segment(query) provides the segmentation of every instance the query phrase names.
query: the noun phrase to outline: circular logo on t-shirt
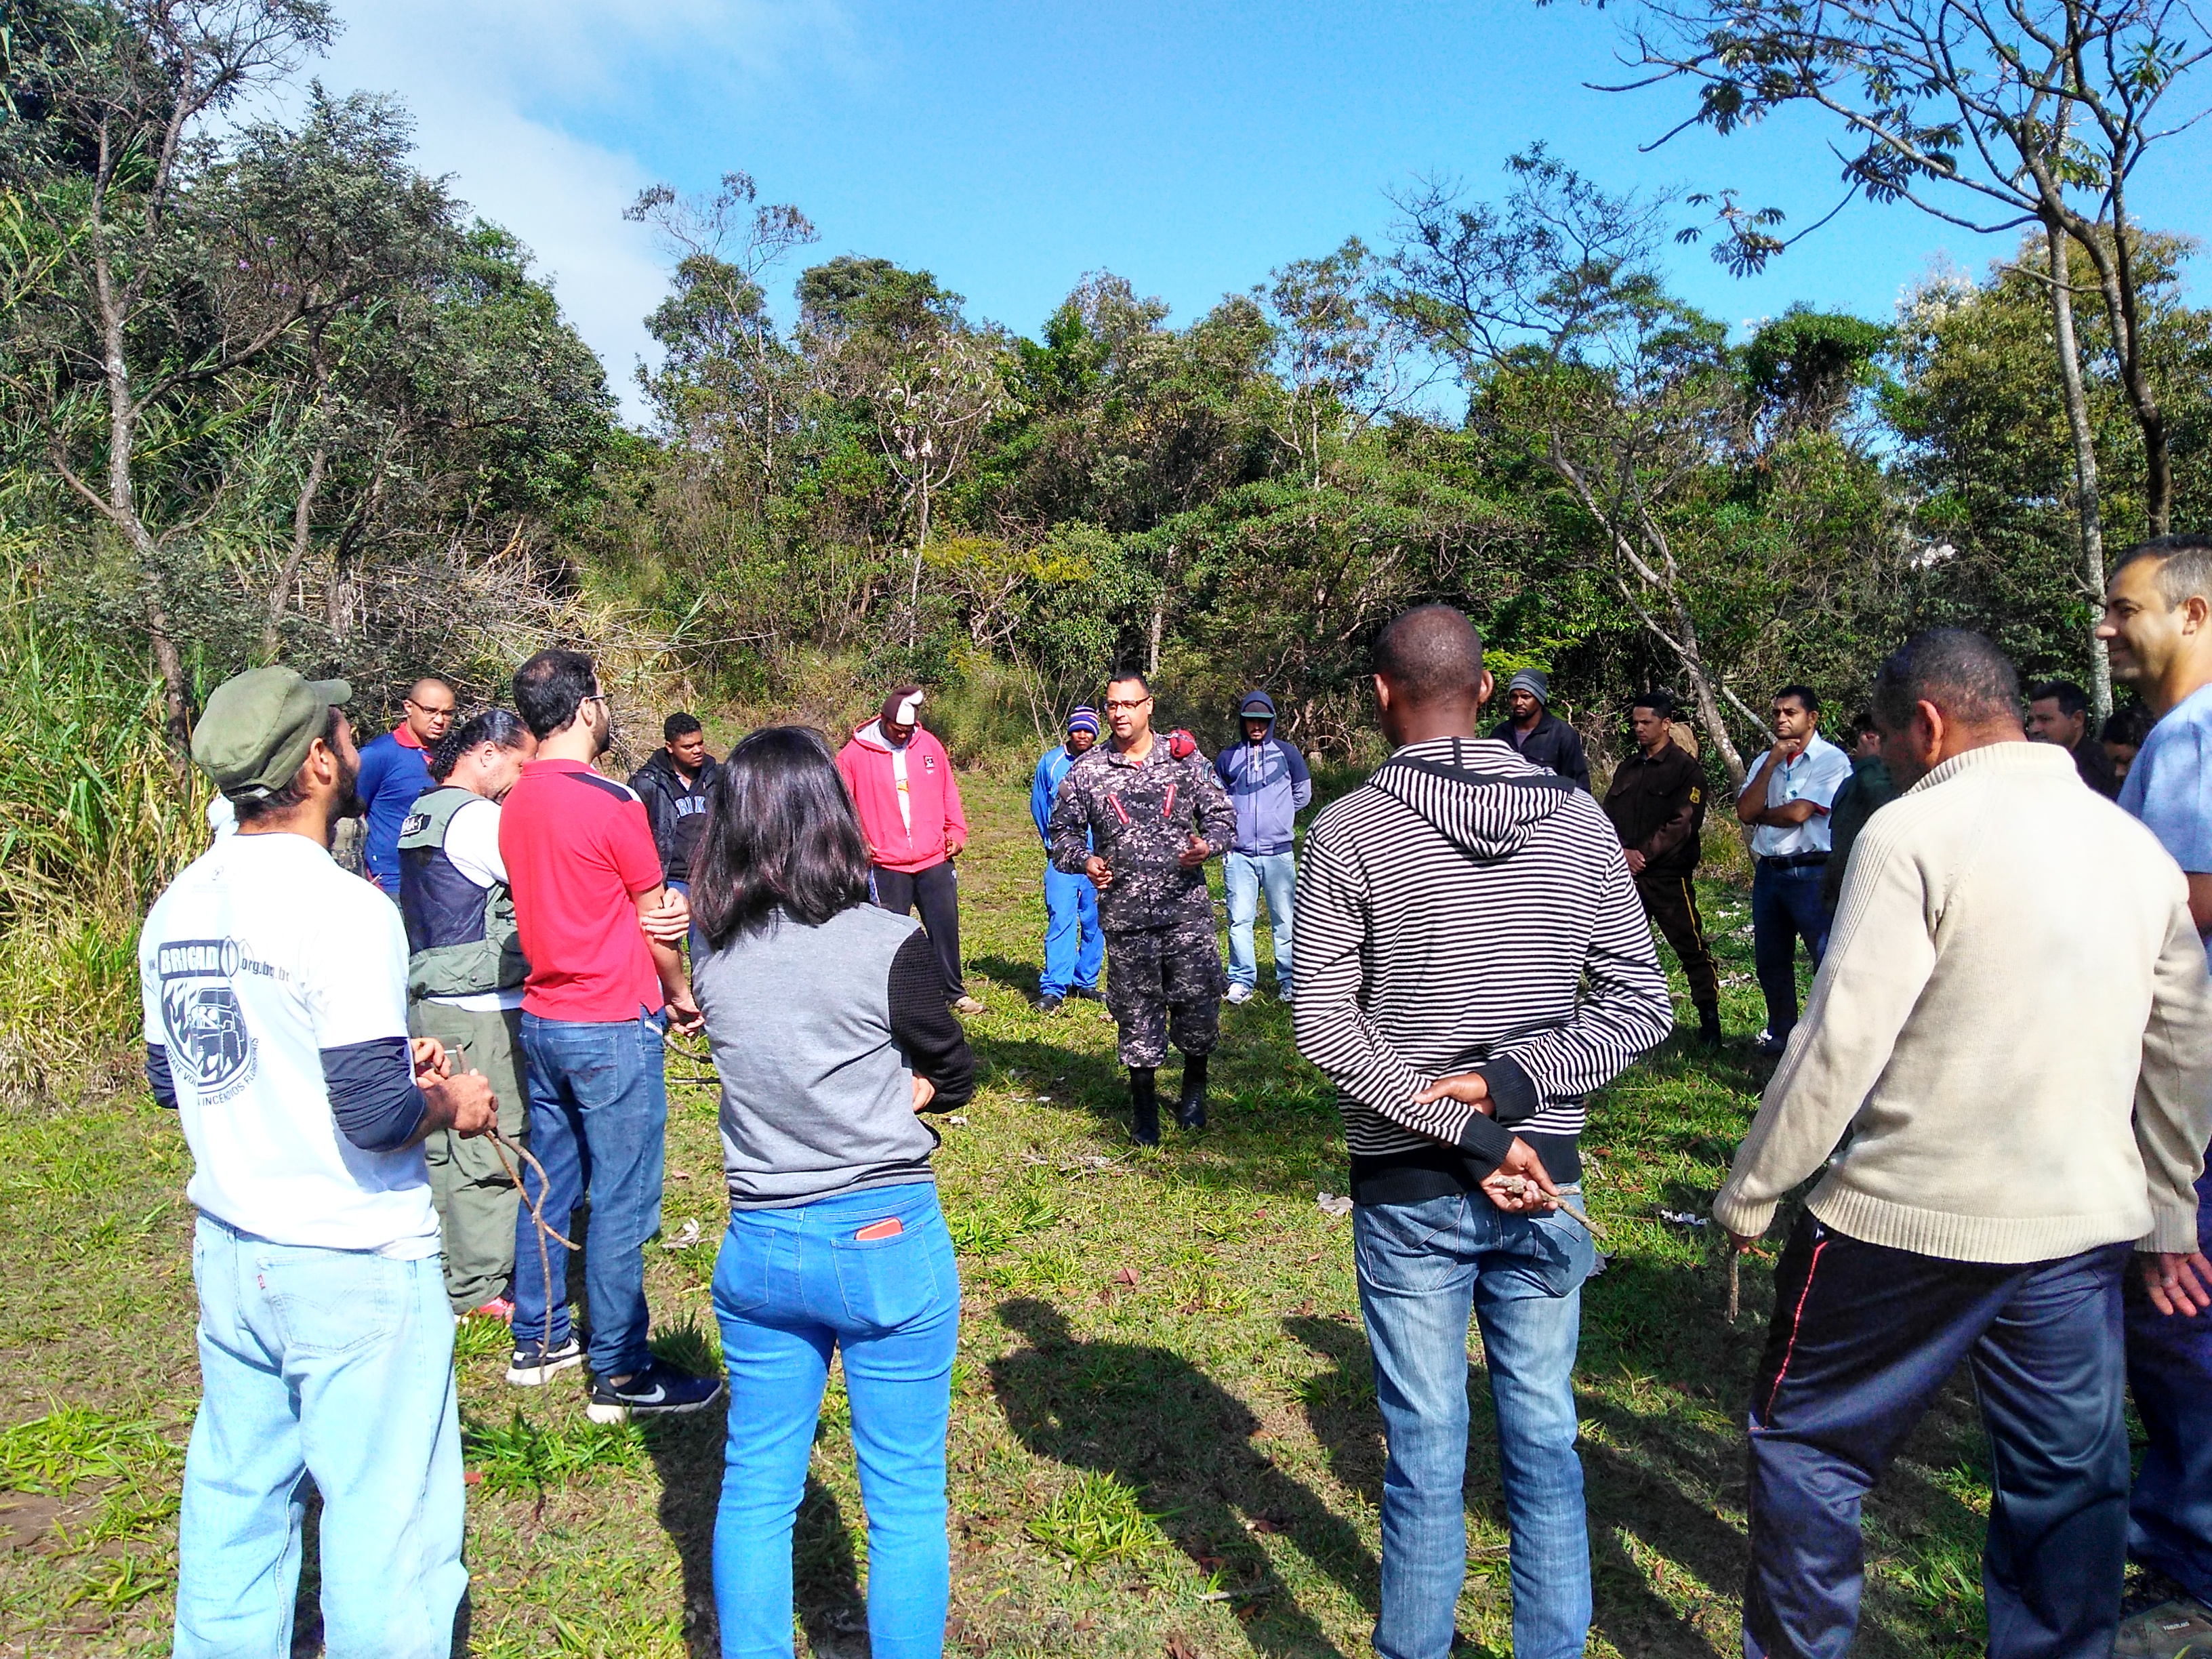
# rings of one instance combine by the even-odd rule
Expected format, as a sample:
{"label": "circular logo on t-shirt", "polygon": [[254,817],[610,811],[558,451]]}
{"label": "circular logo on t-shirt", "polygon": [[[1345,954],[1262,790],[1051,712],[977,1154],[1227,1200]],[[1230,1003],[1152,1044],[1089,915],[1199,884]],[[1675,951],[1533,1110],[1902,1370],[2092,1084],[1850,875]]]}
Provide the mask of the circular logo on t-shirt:
{"label": "circular logo on t-shirt", "polygon": [[241,956],[235,940],[179,940],[162,945],[157,952],[162,1012],[173,1076],[179,1086],[189,1084],[201,1105],[214,1104],[230,1098],[251,1079],[255,1068],[258,1045],[249,1029],[234,986]]}

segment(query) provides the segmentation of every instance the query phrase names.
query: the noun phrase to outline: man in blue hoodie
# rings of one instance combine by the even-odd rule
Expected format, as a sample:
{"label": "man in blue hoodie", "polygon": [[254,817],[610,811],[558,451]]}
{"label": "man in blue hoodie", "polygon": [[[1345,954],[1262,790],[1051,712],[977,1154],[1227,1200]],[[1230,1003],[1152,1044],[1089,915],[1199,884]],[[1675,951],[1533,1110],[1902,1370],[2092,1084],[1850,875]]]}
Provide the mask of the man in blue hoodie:
{"label": "man in blue hoodie", "polygon": [[1043,886],[1048,918],[1038,1008],[1047,1013],[1058,1012],[1067,996],[1096,1000],[1104,950],[1095,884],[1085,875],[1064,873],[1050,863],[1048,824],[1060,785],[1075,760],[1096,744],[1101,726],[1095,709],[1079,705],[1068,715],[1064,744],[1042,756],[1035,771],[1031,796],[1032,817],[1048,854]]}
{"label": "man in blue hoodie", "polygon": [[1255,690],[1244,694],[1238,710],[1246,741],[1222,749],[1214,766],[1236,813],[1235,839],[1225,862],[1224,879],[1230,916],[1229,1002],[1238,1005],[1251,1000],[1258,983],[1255,931],[1260,893],[1265,890],[1273,932],[1278,994],[1285,1002],[1291,1001],[1293,983],[1292,945],[1296,870],[1293,849],[1295,814],[1311,802],[1312,785],[1308,767],[1292,745],[1272,735],[1277,711],[1268,693]]}

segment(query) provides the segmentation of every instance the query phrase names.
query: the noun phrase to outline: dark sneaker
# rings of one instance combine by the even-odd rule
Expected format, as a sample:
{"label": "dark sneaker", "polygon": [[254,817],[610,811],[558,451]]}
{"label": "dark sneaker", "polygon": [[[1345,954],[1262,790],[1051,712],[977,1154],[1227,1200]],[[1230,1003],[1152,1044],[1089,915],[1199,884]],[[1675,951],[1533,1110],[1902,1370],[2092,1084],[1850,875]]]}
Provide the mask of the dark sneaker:
{"label": "dark sneaker", "polygon": [[558,1372],[580,1364],[584,1354],[579,1340],[572,1334],[546,1351],[539,1341],[518,1344],[513,1352],[505,1380],[512,1385],[526,1387],[541,1386]]}
{"label": "dark sneaker", "polygon": [[2212,1652],[2212,1611],[2193,1599],[2185,1598],[2166,1602],[2125,1620],[2119,1627],[2112,1651],[2116,1659],[2179,1659],[2179,1656],[2197,1656]]}
{"label": "dark sneaker", "polygon": [[641,1415],[681,1414],[701,1410],[720,1398],[725,1386],[720,1377],[701,1377],[653,1359],[645,1370],[618,1386],[607,1379],[595,1379],[586,1413],[592,1421],[603,1424],[622,1423]]}
{"label": "dark sneaker", "polygon": [[1048,994],[1041,997],[1036,1006],[1037,1012],[1046,1014],[1055,1014],[1062,1011],[1063,999],[1060,995]]}
{"label": "dark sneaker", "polygon": [[1778,1038],[1771,1030],[1763,1030],[1753,1043],[1754,1051],[1763,1057],[1779,1058],[1786,1050],[1789,1038],[1786,1033]]}
{"label": "dark sneaker", "polygon": [[1103,996],[1097,987],[1079,985],[1071,988],[1066,994],[1070,1000],[1087,1001],[1103,1001]]}

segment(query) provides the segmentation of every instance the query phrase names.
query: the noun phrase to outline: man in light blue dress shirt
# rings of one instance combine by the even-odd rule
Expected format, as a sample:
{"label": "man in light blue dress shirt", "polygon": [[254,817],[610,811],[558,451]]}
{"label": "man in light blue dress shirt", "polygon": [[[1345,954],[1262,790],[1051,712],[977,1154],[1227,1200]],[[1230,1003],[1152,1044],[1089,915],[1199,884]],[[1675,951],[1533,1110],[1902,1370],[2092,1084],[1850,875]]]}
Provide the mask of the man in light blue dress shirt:
{"label": "man in light blue dress shirt", "polygon": [[1797,1019],[1796,943],[1802,938],[1816,972],[1826,948],[1829,920],[1821,899],[1821,878],[1832,849],[1829,813],[1837,793],[1852,774],[1848,757],[1818,734],[1820,700],[1809,688],[1792,684],[1777,691],[1771,705],[1776,742],[1753,765],[1737,799],[1737,817],[1751,828],[1755,865],[1752,903],[1756,973],[1767,1006],[1767,1026],[1756,1044],[1761,1054],[1781,1054]]}

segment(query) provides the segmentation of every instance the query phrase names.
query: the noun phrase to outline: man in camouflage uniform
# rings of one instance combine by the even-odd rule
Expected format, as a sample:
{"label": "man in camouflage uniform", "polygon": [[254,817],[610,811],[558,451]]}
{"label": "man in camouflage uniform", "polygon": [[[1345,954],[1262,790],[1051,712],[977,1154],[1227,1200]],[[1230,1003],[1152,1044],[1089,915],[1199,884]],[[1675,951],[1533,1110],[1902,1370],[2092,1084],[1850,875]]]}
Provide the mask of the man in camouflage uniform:
{"label": "man in camouflage uniform", "polygon": [[1186,1056],[1176,1120],[1186,1130],[1204,1128],[1207,1058],[1218,1042],[1219,1000],[1227,987],[1203,865],[1224,853],[1234,836],[1235,814],[1207,758],[1186,731],[1156,738],[1151,728],[1152,696],[1144,676],[1129,671],[1110,680],[1105,708],[1112,740],[1079,757],[1058,787],[1047,836],[1055,868],[1088,875],[1097,887],[1108,973],[1107,1003],[1119,1026],[1118,1054],[1130,1073],[1134,1138],[1142,1145],[1159,1142],[1156,1075],[1170,1044]]}

